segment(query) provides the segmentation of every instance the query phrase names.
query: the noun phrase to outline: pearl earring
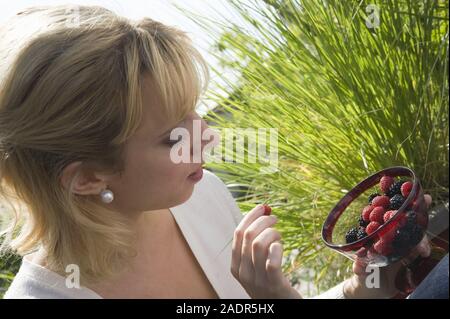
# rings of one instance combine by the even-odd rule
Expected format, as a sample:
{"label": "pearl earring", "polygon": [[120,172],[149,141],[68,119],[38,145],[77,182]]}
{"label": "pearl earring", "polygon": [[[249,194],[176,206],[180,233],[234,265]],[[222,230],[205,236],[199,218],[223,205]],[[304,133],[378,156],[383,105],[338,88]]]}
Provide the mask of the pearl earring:
{"label": "pearl earring", "polygon": [[100,193],[101,199],[104,203],[111,203],[114,199],[114,195],[112,191],[107,189],[105,189]]}

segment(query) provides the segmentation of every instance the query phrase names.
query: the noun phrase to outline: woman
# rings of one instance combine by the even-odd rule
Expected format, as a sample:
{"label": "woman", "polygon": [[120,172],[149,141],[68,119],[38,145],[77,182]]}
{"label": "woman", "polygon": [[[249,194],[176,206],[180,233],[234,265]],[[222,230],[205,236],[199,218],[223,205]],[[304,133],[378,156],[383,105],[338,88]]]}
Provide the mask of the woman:
{"label": "woman", "polygon": [[[77,7],[58,6],[54,7],[33,7],[18,14],[0,30],[0,152],[1,194],[7,199],[18,199],[27,206],[25,210],[16,212],[11,225],[4,233],[2,251],[13,250],[24,256],[21,267],[4,298],[242,298],[253,297],[276,298],[299,298],[299,294],[291,287],[281,272],[280,234],[271,228],[276,222],[276,217],[264,215],[264,206],[257,206],[243,219],[237,206],[224,184],[213,174],[202,170],[201,163],[175,163],[170,158],[172,146],[177,142],[169,138],[173,127],[183,127],[193,134],[193,121],[201,121],[194,109],[208,79],[207,67],[184,33],[149,19],[130,21],[100,7],[83,6]],[[344,287],[340,285],[321,297],[343,298]],[[202,155],[207,141],[199,149],[190,147],[190,157]],[[354,279],[349,286],[361,296],[360,281]],[[201,131],[209,130],[202,120]],[[350,288],[346,297],[353,296]]]}

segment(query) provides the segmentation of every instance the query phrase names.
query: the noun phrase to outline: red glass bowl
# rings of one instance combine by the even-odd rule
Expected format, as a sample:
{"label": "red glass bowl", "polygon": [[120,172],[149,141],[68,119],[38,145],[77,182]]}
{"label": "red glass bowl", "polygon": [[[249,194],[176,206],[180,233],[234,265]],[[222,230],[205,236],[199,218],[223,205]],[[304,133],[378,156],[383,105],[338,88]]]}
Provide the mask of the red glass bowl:
{"label": "red glass bowl", "polygon": [[[370,176],[361,182],[345,195],[330,212],[322,228],[322,238],[326,245],[354,261],[359,260],[371,265],[382,267],[397,261],[407,256],[411,251],[420,241],[424,236],[428,223],[428,214],[423,191],[419,180],[413,171],[406,167],[391,167],[380,171]],[[333,242],[333,234],[337,221],[346,215],[349,205],[367,191],[373,189],[379,183],[381,178],[385,175],[395,177],[407,177],[413,184],[412,190],[394,216],[378,228],[375,232],[349,244]],[[393,238],[400,232],[403,234],[411,235],[411,240],[406,241],[406,244],[403,244],[401,249],[396,249],[384,254],[378,253],[374,247],[377,242],[383,238]],[[406,219],[415,213],[415,218],[414,235],[406,232],[413,230],[405,227]]]}

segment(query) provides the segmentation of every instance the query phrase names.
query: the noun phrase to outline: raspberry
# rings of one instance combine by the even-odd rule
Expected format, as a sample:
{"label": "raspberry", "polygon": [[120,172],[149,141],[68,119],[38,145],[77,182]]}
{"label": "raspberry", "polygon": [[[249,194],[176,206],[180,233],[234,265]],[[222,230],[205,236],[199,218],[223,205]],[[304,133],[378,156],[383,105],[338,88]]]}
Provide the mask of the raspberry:
{"label": "raspberry", "polygon": [[380,194],[378,193],[375,193],[371,194],[368,198],[368,203],[371,204],[372,204],[373,199],[378,196],[380,196]]}
{"label": "raspberry", "polygon": [[[395,227],[392,227],[386,231],[384,232],[379,234],[380,240],[384,240],[382,241],[387,242],[391,243],[394,239],[396,235],[397,227],[393,226]],[[382,230],[384,231],[384,229]]]}
{"label": "raspberry", "polygon": [[399,209],[403,204],[405,200],[405,199],[402,195],[398,194],[396,195],[394,195],[390,200],[389,208],[392,210]]}
{"label": "raspberry", "polygon": [[395,181],[395,179],[391,176],[383,176],[380,181],[379,186],[383,193],[387,193],[392,185]]}
{"label": "raspberry", "polygon": [[367,206],[363,209],[362,216],[364,221],[368,222],[370,219],[369,220],[370,214],[372,211],[374,207],[371,205],[369,205]]}
{"label": "raspberry", "polygon": [[263,205],[264,209],[264,215],[268,216],[270,215],[272,210],[270,206],[266,204]]}
{"label": "raspberry", "polygon": [[413,186],[413,183],[409,181],[402,184],[401,189],[401,193],[403,196],[403,197],[407,198],[411,191]]}
{"label": "raspberry", "polygon": [[375,243],[373,247],[374,247],[375,251],[381,255],[386,256],[390,255],[393,251],[393,250],[392,246],[390,242],[383,240],[385,239],[380,239],[379,241]]}
{"label": "raspberry", "polygon": [[366,228],[366,233],[369,235],[376,231],[381,225],[380,224],[380,223],[373,221],[371,222],[370,222],[368,226]]}
{"label": "raspberry", "polygon": [[377,222],[381,224],[383,224],[384,221],[383,218],[385,211],[386,210],[382,207],[375,207],[370,214],[369,219],[372,222]]}
{"label": "raspberry", "polygon": [[378,196],[374,198],[372,202],[372,206],[376,207],[380,206],[386,208],[388,208],[390,204],[390,200],[388,196]]}
{"label": "raspberry", "polygon": [[383,217],[383,220],[385,223],[390,219],[396,214],[397,210],[390,210],[386,212]]}

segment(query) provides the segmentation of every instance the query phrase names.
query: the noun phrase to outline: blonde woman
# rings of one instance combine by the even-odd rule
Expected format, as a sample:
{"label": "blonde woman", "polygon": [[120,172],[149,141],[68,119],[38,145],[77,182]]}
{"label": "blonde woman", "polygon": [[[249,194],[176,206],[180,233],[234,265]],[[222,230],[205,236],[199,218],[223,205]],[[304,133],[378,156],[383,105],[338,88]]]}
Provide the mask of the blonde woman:
{"label": "blonde woman", "polygon": [[[26,209],[16,211],[9,220],[2,211],[3,228],[2,252],[12,250],[24,256],[21,267],[4,298],[296,298],[300,297],[282,274],[280,235],[272,227],[276,222],[276,217],[264,215],[264,206],[257,206],[244,219],[225,185],[214,175],[202,169],[202,163],[174,163],[169,156],[174,142],[169,138],[173,127],[183,127],[192,133],[194,120],[201,121],[194,108],[209,78],[205,62],[184,33],[149,19],[130,21],[100,7],[30,7],[17,15],[0,28],[0,193],[5,201],[22,203]],[[343,298],[343,285],[341,285],[321,297]],[[191,148],[191,156],[201,156],[207,141],[199,149]],[[209,130],[202,120],[201,131]]]}

